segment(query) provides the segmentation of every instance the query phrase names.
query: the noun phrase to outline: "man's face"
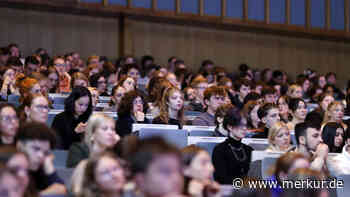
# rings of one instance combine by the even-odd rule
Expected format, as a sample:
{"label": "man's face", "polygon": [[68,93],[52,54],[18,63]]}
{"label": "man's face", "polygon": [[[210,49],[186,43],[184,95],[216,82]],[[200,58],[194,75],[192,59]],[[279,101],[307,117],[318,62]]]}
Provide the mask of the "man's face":
{"label": "man's face", "polygon": [[275,122],[280,121],[279,111],[278,108],[273,108],[269,110],[266,116],[262,118],[262,120],[265,124],[267,128],[270,128]]}
{"label": "man's face", "polygon": [[149,166],[146,172],[138,175],[136,179],[139,187],[144,196],[149,196],[151,197],[176,195],[181,193],[183,186],[183,179],[181,166],[179,158],[174,155],[170,154],[165,154],[156,157]]}
{"label": "man's face", "polygon": [[316,151],[317,146],[321,143],[322,143],[322,139],[321,130],[320,130],[313,128],[308,128],[306,131],[306,146],[309,150]]}
{"label": "man's face", "polygon": [[204,96],[204,92],[207,87],[208,89],[208,83],[204,82],[200,83],[195,87],[196,93],[197,91],[197,96],[202,99]]}
{"label": "man's face", "polygon": [[27,154],[29,158],[29,162],[30,164],[29,169],[35,171],[37,170],[43,165],[44,161],[48,155],[50,155],[51,150],[50,147],[50,143],[49,141],[35,140],[29,140],[25,142],[20,141],[19,144],[19,149]]}
{"label": "man's face", "polygon": [[242,85],[240,88],[239,92],[239,96],[243,99],[247,96],[246,95],[250,93],[250,87],[248,86]]}
{"label": "man's face", "polygon": [[225,96],[217,95],[212,95],[210,98],[209,103],[207,100],[206,104],[208,105],[208,111],[209,109],[211,110],[215,113],[218,107],[219,107],[224,104],[225,104],[226,98]]}
{"label": "man's face", "polygon": [[26,67],[26,74],[29,75],[34,72],[37,72],[39,67],[39,65],[28,63]]}
{"label": "man's face", "polygon": [[267,103],[276,103],[276,98],[275,94],[266,94],[264,97],[264,102]]}

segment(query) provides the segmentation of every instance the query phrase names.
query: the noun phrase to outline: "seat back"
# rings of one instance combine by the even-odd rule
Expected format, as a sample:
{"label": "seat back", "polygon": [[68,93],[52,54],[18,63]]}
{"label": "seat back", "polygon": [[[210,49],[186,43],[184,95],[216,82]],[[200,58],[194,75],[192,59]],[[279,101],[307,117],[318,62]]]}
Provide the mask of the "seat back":
{"label": "seat back", "polygon": [[187,134],[188,136],[187,130],[171,129],[163,129],[145,128],[141,128],[139,132],[139,138],[143,139],[148,138],[154,136],[158,136],[162,137],[167,141],[175,145],[179,148],[183,148],[187,146]]}
{"label": "seat back", "polygon": [[53,150],[53,153],[55,157],[53,163],[54,161],[54,166],[57,167],[64,167],[66,166],[66,162],[68,157],[68,151],[64,150]]}
{"label": "seat back", "polygon": [[269,172],[271,169],[275,164],[278,158],[274,157],[267,157],[262,160],[261,171],[262,177],[265,181],[266,180],[272,175]]}

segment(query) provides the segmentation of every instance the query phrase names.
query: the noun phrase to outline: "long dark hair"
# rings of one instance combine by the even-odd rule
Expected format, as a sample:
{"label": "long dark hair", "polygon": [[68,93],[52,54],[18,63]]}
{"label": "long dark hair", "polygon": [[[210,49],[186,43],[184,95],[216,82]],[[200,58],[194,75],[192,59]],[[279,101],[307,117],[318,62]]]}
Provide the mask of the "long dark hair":
{"label": "long dark hair", "polygon": [[81,86],[78,86],[73,88],[71,93],[65,100],[65,106],[64,111],[69,114],[75,114],[75,101],[82,97],[87,96],[89,97],[89,104],[87,110],[78,118],[80,118],[84,121],[87,121],[90,116],[92,113],[93,108],[92,105],[92,100],[90,91],[86,88]]}
{"label": "long dark hair", "polygon": [[336,136],[336,130],[339,128],[341,128],[345,134],[344,128],[343,128],[341,124],[334,122],[329,122],[323,127],[322,134],[322,138],[325,144],[327,144],[329,148],[330,152],[341,153],[342,149],[342,148],[344,145],[344,138],[343,136],[343,141],[340,147],[336,147],[334,143],[334,140]]}

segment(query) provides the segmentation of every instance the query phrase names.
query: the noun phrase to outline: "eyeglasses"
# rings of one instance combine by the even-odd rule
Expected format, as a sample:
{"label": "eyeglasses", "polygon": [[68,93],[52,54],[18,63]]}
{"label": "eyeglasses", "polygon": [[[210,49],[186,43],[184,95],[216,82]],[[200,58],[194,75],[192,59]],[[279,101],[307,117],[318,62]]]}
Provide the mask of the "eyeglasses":
{"label": "eyeglasses", "polygon": [[102,176],[100,177],[103,177],[105,179],[112,179],[112,177],[115,171],[116,172],[122,170],[122,168],[118,166],[116,166],[110,169],[106,169],[98,173]]}
{"label": "eyeglasses", "polygon": [[59,67],[63,67],[67,65],[65,64],[55,64],[55,66]]}
{"label": "eyeglasses", "polygon": [[50,108],[46,105],[37,105],[35,106],[34,104],[34,108],[35,108],[41,111],[47,110],[47,112]]}
{"label": "eyeglasses", "polygon": [[16,116],[2,116],[1,119],[3,121],[9,123],[13,121],[18,121],[18,117]]}

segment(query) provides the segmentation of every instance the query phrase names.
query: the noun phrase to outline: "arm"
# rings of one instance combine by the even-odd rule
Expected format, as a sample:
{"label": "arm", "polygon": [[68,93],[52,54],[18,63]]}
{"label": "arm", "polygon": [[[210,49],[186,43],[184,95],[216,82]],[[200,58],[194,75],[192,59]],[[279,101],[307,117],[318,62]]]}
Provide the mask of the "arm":
{"label": "arm", "polygon": [[215,170],[214,175],[214,179],[221,184],[232,184],[232,177],[229,176],[229,167],[230,167],[227,159],[226,159],[224,150],[221,150],[225,147],[220,146],[216,146],[218,147],[215,147],[213,152],[212,159]]}

